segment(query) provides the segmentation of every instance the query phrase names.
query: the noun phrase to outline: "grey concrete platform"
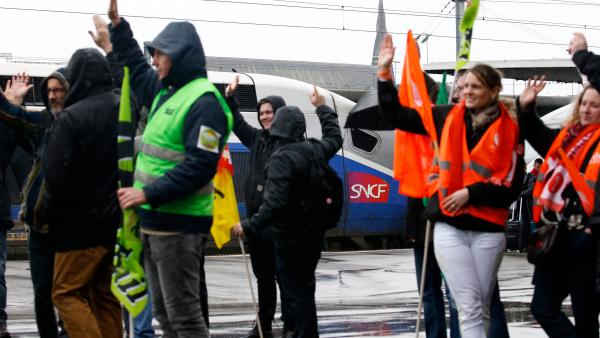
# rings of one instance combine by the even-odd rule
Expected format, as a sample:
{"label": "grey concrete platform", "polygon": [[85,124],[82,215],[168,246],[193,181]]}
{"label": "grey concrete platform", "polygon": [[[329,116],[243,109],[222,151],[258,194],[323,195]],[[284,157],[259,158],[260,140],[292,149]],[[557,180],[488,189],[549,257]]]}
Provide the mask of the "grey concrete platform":
{"label": "grey concrete platform", "polygon": [[[317,270],[317,304],[321,337],[362,337],[369,336],[414,337],[418,298],[412,250],[385,250],[376,251],[324,253]],[[242,337],[251,326],[254,315],[249,286],[241,255],[207,256],[206,264],[212,337]],[[506,308],[511,337],[524,337],[528,338],[545,337],[543,331],[533,320],[528,310],[533,290],[531,283],[533,267],[528,264],[523,254],[505,254],[499,275],[501,296]],[[37,337],[33,308],[33,294],[27,261],[9,261],[7,265],[8,304],[9,328],[15,337]],[[276,336],[282,325],[277,319],[274,329]]]}

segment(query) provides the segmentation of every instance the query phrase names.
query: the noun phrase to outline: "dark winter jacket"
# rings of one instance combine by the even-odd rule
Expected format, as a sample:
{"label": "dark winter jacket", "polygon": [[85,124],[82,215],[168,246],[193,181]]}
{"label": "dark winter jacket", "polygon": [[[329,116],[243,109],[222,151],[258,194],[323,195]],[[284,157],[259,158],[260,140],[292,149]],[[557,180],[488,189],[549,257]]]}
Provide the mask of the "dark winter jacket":
{"label": "dark winter jacket", "polygon": [[27,139],[28,147],[34,156],[33,164],[25,185],[23,189],[24,202],[22,205],[22,219],[32,230],[44,233],[48,232],[47,224],[44,223],[40,214],[45,192],[44,183],[44,172],[42,164],[45,157],[45,152],[49,136],[52,130],[52,126],[55,121],[55,117],[50,111],[50,106],[47,93],[47,84],[50,79],[57,79],[65,89],[68,95],[69,87],[65,77],[64,68],[60,68],[44,79],[41,84],[42,99],[46,108],[40,112],[30,112],[21,107],[10,104],[3,95],[0,95],[0,118],[16,132]]}
{"label": "dark winter jacket", "polygon": [[[263,200],[262,196],[265,183],[265,166],[272,153],[274,152],[278,145],[275,139],[270,136],[268,130],[261,129],[253,127],[246,122],[240,112],[236,101],[232,97],[227,101],[233,113],[234,121],[233,132],[250,151],[250,161],[248,177],[244,185],[244,199],[246,206],[246,212],[248,217],[256,213]],[[274,112],[285,105],[285,101],[279,96],[268,96],[258,102],[269,102],[273,107]],[[260,108],[260,103],[257,107],[257,114]]]}
{"label": "dark winter jacket", "polygon": [[586,75],[589,82],[596,90],[600,92],[600,56],[586,50],[582,50],[575,53],[572,57],[573,62],[574,62],[578,69],[582,74]]}
{"label": "dark winter jacket", "polygon": [[78,49],[71,58],[66,70],[67,80],[72,86],[66,100],[66,108],[59,116],[53,127],[48,143],[44,165],[46,176],[46,195],[44,200],[43,213],[56,239],[56,251],[64,251],[84,249],[100,245],[110,245],[114,242],[120,221],[120,210],[116,193],[118,188],[117,179],[117,133],[119,102],[119,96],[112,91],[112,78],[110,68],[105,58],[95,49]]}
{"label": "dark winter jacket", "polygon": [[[12,156],[19,145],[26,147],[28,142],[17,132],[11,129],[8,125],[3,122],[0,122],[0,231],[4,231],[13,227],[10,195],[6,180],[6,175],[10,165]],[[23,182],[16,182],[20,184]]]}
{"label": "dark winter jacket", "polygon": [[263,201],[257,212],[248,219],[242,222],[242,226],[245,232],[259,233],[268,226],[273,225],[273,234],[302,234],[308,230],[302,227],[304,222],[301,216],[292,218],[286,211],[290,209],[290,204],[296,202],[304,195],[308,180],[307,173],[309,172],[310,160],[300,152],[286,148],[285,144],[300,142],[300,146],[313,153],[313,156],[330,160],[341,147],[343,142],[336,114],[330,107],[324,105],[317,108],[316,112],[321,122],[323,135],[321,140],[303,140],[306,126],[303,113],[296,107],[287,106],[279,109],[275,117],[270,130],[272,137],[276,137],[283,146],[269,158]]}
{"label": "dark winter jacket", "polygon": [[[378,81],[378,91],[380,112],[385,119],[395,127],[408,132],[426,135],[425,127],[417,111],[400,105],[396,88],[391,81]],[[519,156],[515,170],[515,174],[510,188],[482,182],[475,183],[466,187],[469,193],[469,205],[482,205],[497,208],[508,208],[513,201],[519,196],[524,173],[524,164],[523,157]],[[504,227],[466,214],[457,216],[446,216],[440,211],[438,194],[436,192],[428,202],[424,217],[434,222],[442,221],[461,229],[489,232],[504,232]],[[433,107],[432,111],[439,143],[446,118],[454,105],[441,105]],[[476,131],[472,130],[470,114],[465,114],[465,119],[467,146],[469,150],[473,149],[477,144],[491,123],[487,126]]]}
{"label": "dark winter jacket", "polygon": [[[157,109],[180,88],[194,79],[206,77],[205,57],[200,40],[193,26],[187,22],[171,22],[147,47],[152,53],[156,48],[168,55],[172,63],[169,75],[161,81],[156,73],[147,62],[135,39],[128,22],[121,17],[121,23],[115,27],[110,26],[113,48],[119,62],[129,67],[131,72],[131,86],[141,106],[151,107],[155,97],[162,88],[168,88],[168,92],[157,105]],[[221,135],[226,135],[227,129],[226,116],[214,95],[209,93],[202,96],[193,104],[186,116],[184,127],[185,159],[162,177],[144,187],[146,197],[151,207],[156,208],[166,203],[180,199],[195,192],[210,182],[215,175],[219,154],[198,148],[198,138],[201,125],[217,131]],[[208,233],[212,222],[212,217],[199,217],[164,213],[153,210],[140,209],[141,227],[152,230],[172,232]],[[225,144],[225,138],[221,137],[219,144],[221,150]],[[153,112],[149,112],[150,120]]]}

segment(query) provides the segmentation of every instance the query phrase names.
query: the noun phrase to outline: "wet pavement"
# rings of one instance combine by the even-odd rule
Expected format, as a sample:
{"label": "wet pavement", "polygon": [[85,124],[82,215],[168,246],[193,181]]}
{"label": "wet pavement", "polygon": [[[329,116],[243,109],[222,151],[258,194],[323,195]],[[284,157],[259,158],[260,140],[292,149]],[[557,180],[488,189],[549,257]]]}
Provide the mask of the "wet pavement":
{"label": "wet pavement", "polygon": [[[317,305],[321,337],[357,337],[374,336],[397,337],[414,337],[418,298],[412,250],[373,251],[324,253],[317,269]],[[206,266],[209,300],[211,337],[243,337],[250,327],[254,318],[252,300],[242,256],[237,255],[207,257]],[[508,253],[504,257],[499,276],[502,299],[505,305],[511,337],[546,337],[530,315],[529,306],[533,290],[531,283],[533,268],[526,260],[525,255]],[[8,326],[14,337],[36,337],[33,304],[33,293],[27,261],[8,261],[7,266],[8,307]],[[281,322],[277,319],[273,329],[276,336],[281,329]]]}

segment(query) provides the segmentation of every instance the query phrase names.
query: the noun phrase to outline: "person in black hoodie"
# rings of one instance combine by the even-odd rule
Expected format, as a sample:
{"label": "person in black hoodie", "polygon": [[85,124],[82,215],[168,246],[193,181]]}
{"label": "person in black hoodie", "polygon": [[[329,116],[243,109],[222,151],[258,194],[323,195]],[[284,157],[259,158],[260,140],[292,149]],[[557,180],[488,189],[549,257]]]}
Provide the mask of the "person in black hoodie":
{"label": "person in black hoodie", "polygon": [[[236,226],[233,231],[236,236],[255,236],[265,231],[268,227],[272,228],[275,247],[277,272],[295,321],[293,337],[319,337],[315,299],[315,269],[320,258],[324,237],[324,231],[308,228],[307,221],[309,215],[303,214],[298,206],[306,194],[305,190],[308,185],[311,158],[303,155],[308,152],[314,158],[331,159],[341,147],[343,142],[335,111],[325,105],[325,98],[317,92],[316,86],[310,98],[322,125],[322,140],[305,140],[306,125],[304,114],[296,106],[285,106],[278,109],[269,132],[271,137],[275,138],[281,147],[269,158],[263,200],[256,213]],[[303,148],[302,152],[290,149],[290,146]]]}
{"label": "person in black hoodie", "polygon": [[212,180],[215,175],[220,154],[225,145],[232,123],[230,110],[220,93],[207,79],[206,60],[200,39],[193,25],[188,22],[171,22],[148,46],[156,72],[148,65],[127,21],[118,15],[117,0],[111,0],[109,10],[111,39],[117,60],[131,69],[131,85],[141,106],[151,107],[146,128],[142,137],[141,148],[136,160],[134,187],[118,189],[119,200],[122,208],[139,207],[140,223],[144,248],[145,269],[152,295],[154,313],[167,337],[208,337],[208,332],[201,305],[206,299],[198,286],[204,277],[204,248],[213,219],[212,214],[213,191]]}
{"label": "person in black hoodie", "polygon": [[[233,131],[240,140],[250,151],[251,158],[249,174],[244,186],[244,192],[246,207],[246,218],[250,217],[257,212],[263,200],[262,194],[265,183],[265,166],[269,158],[278,146],[274,138],[270,137],[269,130],[277,110],[287,104],[281,96],[268,96],[260,100],[256,107],[260,129],[253,127],[245,121],[239,110],[237,102],[233,96],[239,83],[239,76],[236,76],[235,80],[226,87],[225,95],[234,117]],[[264,338],[272,337],[272,323],[276,310],[277,295],[275,253],[271,227],[266,227],[264,231],[256,234],[248,233],[246,237],[252,265],[253,271],[257,279],[259,314],[258,314]],[[283,328],[283,336],[293,330],[292,316],[282,288],[280,287]],[[248,334],[247,338],[258,338],[260,334],[256,323]]]}
{"label": "person in black hoodie", "polygon": [[120,304],[110,290],[113,249],[121,215],[116,194],[117,186],[117,129],[119,105],[119,96],[112,91],[112,77],[108,63],[98,51],[90,48],[77,50],[71,58],[66,69],[66,78],[71,87],[65,103],[66,107],[55,123],[49,139],[44,166],[46,177],[46,191],[42,213],[56,239],[56,251],[52,298],[70,337],[122,337]]}
{"label": "person in black hoodie", "polygon": [[23,190],[24,199],[21,209],[20,218],[29,229],[28,248],[31,277],[34,290],[34,305],[37,328],[41,338],[56,338],[59,334],[59,325],[63,335],[62,321],[57,326],[57,320],[52,299],[52,284],[56,246],[55,239],[49,232],[48,226],[42,219],[41,212],[45,191],[43,163],[45,159],[45,153],[54,122],[59,114],[63,111],[66,97],[69,91],[69,85],[65,77],[65,69],[61,67],[42,80],[41,86],[42,98],[46,109],[39,112],[28,111],[21,106],[25,96],[31,87],[28,76],[24,74],[13,77],[12,85],[10,91],[6,91],[11,100],[9,101],[5,95],[0,95],[0,118],[11,130],[27,140],[28,147],[34,156],[33,165]]}

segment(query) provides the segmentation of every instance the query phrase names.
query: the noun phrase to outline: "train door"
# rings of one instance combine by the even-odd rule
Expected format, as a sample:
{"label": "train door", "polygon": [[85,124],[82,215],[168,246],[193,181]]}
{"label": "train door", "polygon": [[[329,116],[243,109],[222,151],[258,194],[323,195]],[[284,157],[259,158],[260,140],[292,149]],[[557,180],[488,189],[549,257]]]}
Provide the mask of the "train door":
{"label": "train door", "polygon": [[345,234],[349,236],[374,236],[405,235],[406,198],[398,194],[398,182],[393,179],[391,165],[393,142],[393,132],[381,133],[358,129],[346,129],[344,140],[344,166],[348,192],[346,202],[346,221]]}

